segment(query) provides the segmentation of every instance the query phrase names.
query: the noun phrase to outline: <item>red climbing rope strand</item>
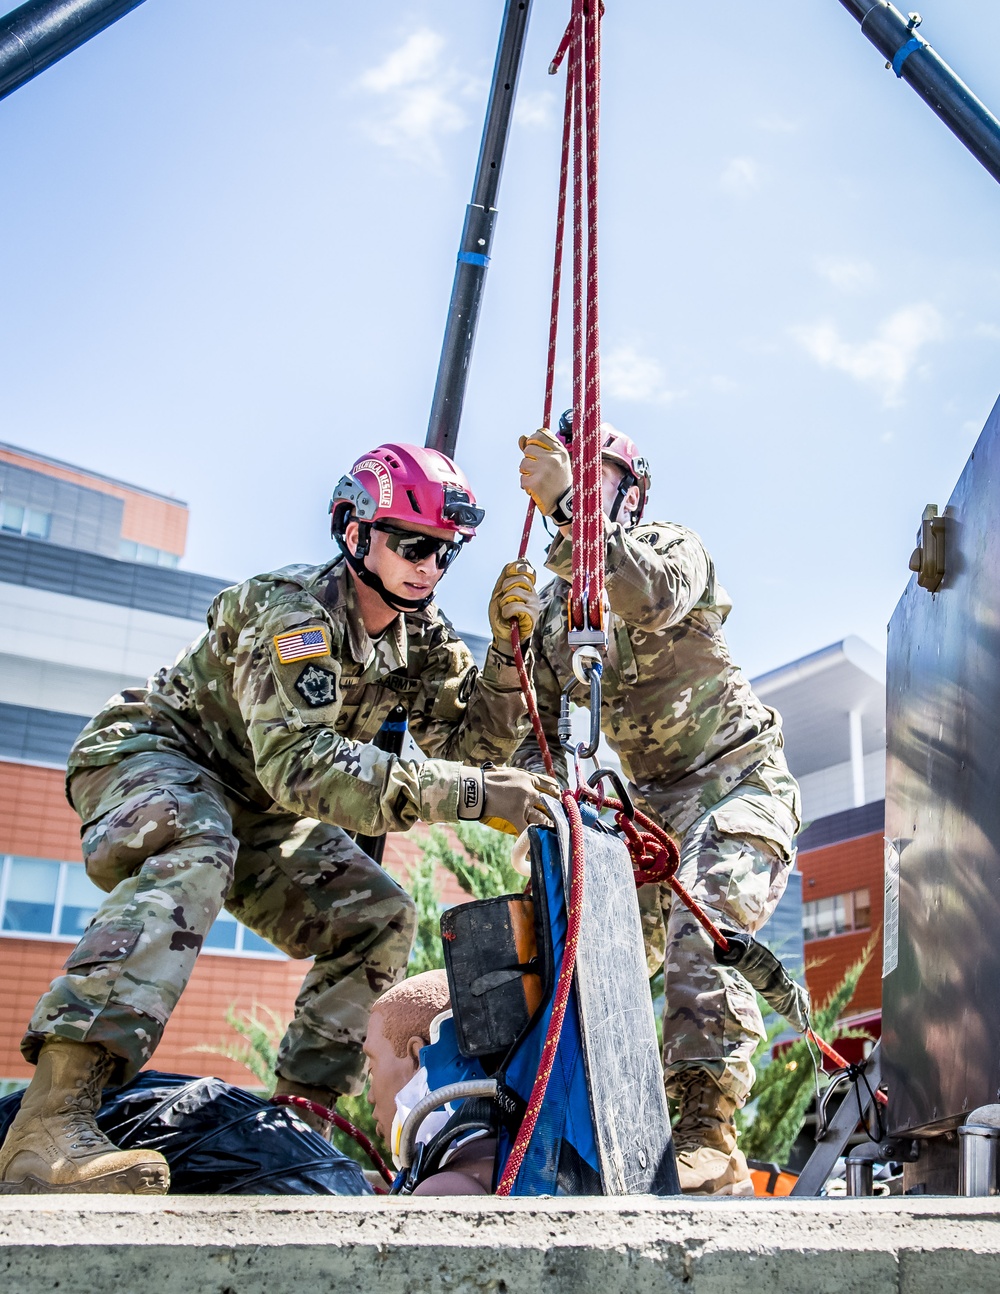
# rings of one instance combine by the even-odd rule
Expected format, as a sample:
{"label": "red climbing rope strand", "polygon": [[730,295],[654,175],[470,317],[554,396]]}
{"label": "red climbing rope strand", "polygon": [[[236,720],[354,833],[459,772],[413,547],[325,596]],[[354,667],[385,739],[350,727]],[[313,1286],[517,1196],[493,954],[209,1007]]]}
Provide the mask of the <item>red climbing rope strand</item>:
{"label": "red climbing rope strand", "polygon": [[[567,75],[564,102],[564,117],[561,147],[559,184],[553,265],[546,375],[543,402],[542,426],[551,429],[557,349],[565,236],[565,225],[572,128],[573,82]],[[532,503],[528,513],[534,512]]]}
{"label": "red climbing rope strand", "polygon": [[563,791],[562,798],[570,829],[571,878],[567,901],[567,926],[563,954],[558,975],[551,1014],[537,1074],[528,1102],[525,1114],[496,1191],[497,1196],[508,1196],[513,1188],[525,1156],[542,1107],[555,1060],[572,984],[580,931],[583,897],[583,866],[584,852],[583,825],[579,806],[572,792]]}
{"label": "red climbing rope strand", "polygon": [[392,1186],[394,1178],[390,1169],[366,1134],[334,1110],[304,1097],[290,1094],[281,1094],[271,1097],[271,1104],[284,1105],[305,1109],[329,1123],[353,1139],[362,1149],[388,1186]]}
{"label": "red climbing rope strand", "polygon": [[570,629],[603,629],[604,571],[603,518],[601,487],[598,281],[598,181],[600,65],[600,17],[595,0],[575,0],[571,24],[573,30],[568,76],[572,82],[574,213],[573,244],[573,388],[574,430],[572,450],[574,506],[572,528],[573,573],[569,607]]}
{"label": "red climbing rope strand", "polygon": [[[824,1057],[841,1070],[850,1068],[850,1063],[832,1046],[819,1037],[811,1027],[805,1033],[806,1038],[817,1046]],[[887,1094],[877,1089],[874,1098],[881,1104],[887,1104],[888,1099]]]}
{"label": "red climbing rope strand", "polygon": [[600,374],[600,344],[598,296],[598,197],[600,60],[600,20],[596,0],[592,0],[584,6],[585,114],[587,161],[586,171],[587,231],[586,301],[586,326],[584,372],[584,442],[581,448],[585,491],[580,499],[585,547],[585,593],[589,607],[588,628],[604,630],[604,532],[601,490],[602,468],[600,437],[601,407]]}
{"label": "red climbing rope strand", "polygon": [[540,750],[547,774],[554,780],[558,780],[547,738],[541,721],[533,688],[528,676],[520,640],[518,621],[514,619],[511,623],[512,637],[512,646],[521,689],[535,738]]}
{"label": "red climbing rope strand", "polygon": [[[551,428],[554,392],[565,234],[565,223],[572,127],[573,82],[567,75],[565,94],[552,282],[546,375],[543,402],[542,427]],[[526,670],[517,621],[512,623],[512,646],[522,692],[526,702],[531,723],[548,775],[555,778],[555,769],[535,701],[534,693]],[[528,505],[518,555],[520,560],[526,559],[535,512],[535,505],[532,499]],[[572,23],[567,28],[550,70],[553,74],[557,70],[569,45]]]}
{"label": "red climbing rope strand", "polygon": [[[585,19],[585,0],[574,0],[570,20],[550,70],[555,71],[568,53],[547,362],[542,425],[551,428],[565,236],[565,222],[571,153],[574,183],[573,258],[573,329],[574,333],[573,406],[577,412],[574,442],[573,592],[570,605],[578,608],[576,627],[585,628],[584,599],[599,588],[598,609],[603,614],[603,526],[600,493],[600,451],[596,436],[586,437],[587,424],[599,425],[599,410],[588,419],[586,392],[599,394],[599,334],[597,330],[596,193],[597,86],[589,82],[600,64],[595,52],[600,41],[595,11],[592,35]],[[561,796],[570,827],[570,881],[567,897],[567,930],[548,1028],[538,1070],[526,1111],[496,1191],[501,1197],[511,1194],[541,1111],[559,1043],[573,979],[582,910],[584,879],[584,844],[582,819],[576,796],[565,790]],[[512,646],[528,714],[548,775],[555,777],[553,760],[524,661],[517,621],[512,622]],[[587,102],[588,228],[586,301],[584,290],[584,106]],[[526,556],[535,507],[529,504],[519,556]],[[592,461],[588,479],[582,461],[589,446]],[[585,69],[585,42],[589,34],[592,56]],[[588,511],[596,511],[596,519],[581,527]],[[591,575],[596,549],[599,575]],[[601,542],[594,543],[598,528]]]}

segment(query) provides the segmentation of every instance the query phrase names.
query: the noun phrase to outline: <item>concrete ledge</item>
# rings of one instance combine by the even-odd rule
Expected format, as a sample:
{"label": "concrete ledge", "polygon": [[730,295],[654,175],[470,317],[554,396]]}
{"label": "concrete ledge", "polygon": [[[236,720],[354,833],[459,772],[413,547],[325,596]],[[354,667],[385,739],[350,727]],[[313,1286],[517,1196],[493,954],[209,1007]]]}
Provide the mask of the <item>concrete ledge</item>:
{"label": "concrete ledge", "polygon": [[734,1294],[748,1290],[791,1294],[881,1294],[994,1294],[1000,1287],[1000,1201],[918,1197],[845,1201],[665,1201],[642,1197],[620,1200],[398,1201],[287,1197],[129,1199],[106,1197],[25,1197],[0,1199],[0,1289],[16,1294],[87,1294],[114,1289],[129,1294],[426,1294],[663,1294]]}

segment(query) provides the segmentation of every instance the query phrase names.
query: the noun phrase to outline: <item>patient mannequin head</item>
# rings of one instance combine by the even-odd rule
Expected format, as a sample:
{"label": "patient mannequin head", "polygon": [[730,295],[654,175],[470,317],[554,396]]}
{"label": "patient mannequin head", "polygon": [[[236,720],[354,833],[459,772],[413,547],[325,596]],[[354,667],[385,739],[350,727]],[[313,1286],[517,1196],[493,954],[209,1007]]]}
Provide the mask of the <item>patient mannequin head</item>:
{"label": "patient mannequin head", "polygon": [[[396,1111],[396,1096],[415,1075],[420,1066],[419,1051],[429,1044],[431,1024],[440,1013],[451,1008],[446,973],[436,969],[403,981],[377,1000],[372,1010],[364,1050],[369,1065],[370,1079],[368,1099],[374,1110],[377,1131],[383,1139],[388,1139]],[[455,1195],[488,1194],[491,1189],[496,1142],[493,1137],[458,1148],[449,1167],[422,1181],[414,1190],[414,1195]]]}
{"label": "patient mannequin head", "polygon": [[445,970],[433,970],[402,981],[377,1000],[372,1010],[363,1050],[368,1060],[370,1076],[368,1099],[373,1108],[378,1132],[383,1139],[388,1138],[396,1111],[396,1095],[413,1077],[419,1067],[419,1051],[430,1043],[430,1026],[435,1017],[451,1007]]}

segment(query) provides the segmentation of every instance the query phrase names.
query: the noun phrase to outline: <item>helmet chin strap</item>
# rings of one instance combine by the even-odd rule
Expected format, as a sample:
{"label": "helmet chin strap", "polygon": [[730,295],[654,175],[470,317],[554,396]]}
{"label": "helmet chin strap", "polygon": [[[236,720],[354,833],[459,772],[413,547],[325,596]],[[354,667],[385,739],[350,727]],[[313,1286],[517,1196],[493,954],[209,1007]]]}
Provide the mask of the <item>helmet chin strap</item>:
{"label": "helmet chin strap", "polygon": [[[626,496],[632,485],[639,484],[632,473],[625,471],[620,481],[614,502],[609,513],[609,520],[613,523],[617,521]],[[630,529],[635,523],[635,519],[632,513],[628,513],[628,522],[623,522]]]}
{"label": "helmet chin strap", "polygon": [[350,568],[365,585],[373,590],[390,609],[399,612],[418,612],[423,610],[433,601],[434,591],[420,599],[407,599],[395,594],[388,590],[379,576],[365,566],[364,558],[350,552],[343,534],[335,533],[336,540]]}

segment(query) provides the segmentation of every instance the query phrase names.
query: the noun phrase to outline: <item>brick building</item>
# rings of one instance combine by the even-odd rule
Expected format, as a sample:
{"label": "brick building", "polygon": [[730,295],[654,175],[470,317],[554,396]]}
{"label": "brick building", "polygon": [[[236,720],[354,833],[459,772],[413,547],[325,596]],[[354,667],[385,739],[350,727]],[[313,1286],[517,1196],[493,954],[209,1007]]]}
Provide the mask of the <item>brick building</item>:
{"label": "brick building", "polygon": [[[177,569],[184,550],[189,511],[180,501],[0,443],[0,980],[0,1082],[25,1079],[30,1072],[17,1047],[34,1002],[58,971],[103,896],[87,879],[79,848],[79,822],[64,794],[65,761],[70,745],[89,717],[122,687],[138,685],[203,631],[206,608],[227,582]],[[267,1007],[288,1019],[306,966],[287,958],[223,911],[208,937],[188,987],[167,1028],[157,1056],[158,1067],[196,1074],[214,1072],[235,1082],[247,1079],[242,1068],[194,1049],[232,1036],[224,1020],[227,1008]],[[419,857],[419,830],[390,838],[385,863],[400,878]],[[449,875],[442,886],[446,902],[462,897]],[[474,652],[484,652],[484,641],[466,636]]]}
{"label": "brick building", "polygon": [[860,639],[851,637],[753,680],[759,697],[782,713],[788,762],[802,789],[804,830],[799,834],[797,868],[802,884],[802,920],[807,984],[814,1001],[822,1002],[875,937],[875,948],[851,1004],[848,1019],[862,1021],[878,1036],[881,1005],[884,801],[885,787],[885,668],[883,658]]}

